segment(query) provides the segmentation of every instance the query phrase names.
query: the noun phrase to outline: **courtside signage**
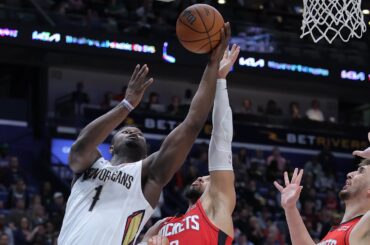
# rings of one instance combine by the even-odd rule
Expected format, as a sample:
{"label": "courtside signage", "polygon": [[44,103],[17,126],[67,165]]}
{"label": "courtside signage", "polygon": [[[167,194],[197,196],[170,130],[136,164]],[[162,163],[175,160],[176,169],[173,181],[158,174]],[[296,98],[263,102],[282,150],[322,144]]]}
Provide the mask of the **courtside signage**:
{"label": "courtside signage", "polygon": [[[359,72],[351,70],[342,70],[341,73],[341,77],[342,79],[346,79],[356,81],[365,81],[367,77],[365,72]],[[368,78],[370,81],[370,75],[369,73]]]}
{"label": "courtside signage", "polygon": [[295,64],[283,63],[270,60],[270,61],[263,59],[259,59],[252,57],[240,57],[239,60],[239,66],[243,67],[262,68],[266,68],[276,70],[286,71],[291,72],[304,73],[309,74],[315,76],[319,76],[328,77],[330,73],[328,69],[317,67],[319,68],[313,67],[312,67],[300,64]]}
{"label": "courtside signage", "polygon": [[4,28],[0,28],[0,38],[3,37],[17,38],[18,34],[18,30],[14,29]]}

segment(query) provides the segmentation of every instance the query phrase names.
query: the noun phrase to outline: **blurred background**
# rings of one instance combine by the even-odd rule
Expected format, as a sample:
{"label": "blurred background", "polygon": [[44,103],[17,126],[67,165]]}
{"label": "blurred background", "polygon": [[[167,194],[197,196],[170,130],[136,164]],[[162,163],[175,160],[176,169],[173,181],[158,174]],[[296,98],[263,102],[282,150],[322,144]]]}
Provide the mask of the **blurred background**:
{"label": "blurred background", "polygon": [[[216,1],[144,0],[0,0],[0,244],[54,244],[60,228],[70,188],[72,174],[67,165],[67,158],[71,145],[81,129],[92,120],[116,105],[124,98],[125,87],[136,64],[147,64],[155,80],[139,107],[130,115],[124,124],[137,124],[144,131],[151,152],[157,150],[162,139],[184,118],[207,61],[207,56],[190,54],[176,40],[175,25],[179,13],[193,3],[206,3],[215,6],[232,26],[232,42],[240,45],[242,51],[228,79],[230,101],[234,114],[234,139],[233,146],[238,202],[234,213],[235,245],[268,244],[278,245],[290,244],[284,215],[279,203],[279,196],[271,182],[281,178],[283,171],[299,167],[305,169],[304,186],[299,207],[310,234],[318,241],[335,224],[341,220],[343,205],[336,194],[344,184],[346,172],[355,168],[358,161],[352,157],[351,151],[368,147],[367,133],[370,125],[370,36],[368,31],[361,39],[353,39],[348,44],[338,40],[330,45],[322,41],[316,44],[308,37],[299,39],[303,6],[300,0],[220,0]],[[186,211],[187,207],[183,192],[196,177],[207,174],[208,144],[212,127],[210,120],[205,126],[184,165],[165,189],[155,214],[147,227],[160,218]],[[369,29],[370,1],[363,1],[363,13]],[[104,156],[109,159],[109,139],[99,147]]]}

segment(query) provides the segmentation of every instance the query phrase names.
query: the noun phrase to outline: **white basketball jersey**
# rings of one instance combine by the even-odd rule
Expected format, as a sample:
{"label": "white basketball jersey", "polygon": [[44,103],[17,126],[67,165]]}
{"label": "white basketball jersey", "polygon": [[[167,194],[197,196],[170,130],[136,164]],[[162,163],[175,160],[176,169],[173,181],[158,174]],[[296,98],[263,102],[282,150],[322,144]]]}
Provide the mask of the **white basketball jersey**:
{"label": "white basketball jersey", "polygon": [[67,204],[66,211],[61,231],[58,240],[58,245],[129,245],[134,244],[135,240],[145,224],[153,213],[153,209],[144,196],[142,191],[141,184],[142,161],[114,166],[107,160],[100,158],[86,171],[80,176],[73,186]]}

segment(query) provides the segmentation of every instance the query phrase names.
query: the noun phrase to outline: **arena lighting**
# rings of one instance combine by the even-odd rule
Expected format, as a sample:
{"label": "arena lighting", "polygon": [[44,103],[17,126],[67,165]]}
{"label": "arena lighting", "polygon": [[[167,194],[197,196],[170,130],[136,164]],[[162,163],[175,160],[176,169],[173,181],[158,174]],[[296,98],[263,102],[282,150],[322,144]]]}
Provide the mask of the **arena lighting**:
{"label": "arena lighting", "polygon": [[366,9],[365,9],[362,11],[364,15],[369,15],[370,14],[370,10]]}
{"label": "arena lighting", "polygon": [[254,67],[254,68],[258,67],[262,68],[265,67],[265,60],[263,59],[256,59],[252,57],[244,58],[245,57],[240,57],[239,60],[239,65],[241,66]]}
{"label": "arena lighting", "polygon": [[364,81],[366,80],[366,76],[365,72],[359,72],[348,70],[342,70],[341,73],[341,77],[342,79],[346,79],[356,81]]}
{"label": "arena lighting", "polygon": [[0,37],[6,37],[17,38],[18,34],[18,30],[14,29],[2,28],[0,28]]}
{"label": "arena lighting", "polygon": [[273,69],[280,70],[289,71],[293,72],[306,73],[316,76],[322,76],[326,77],[329,76],[329,70],[327,69],[319,68],[315,68],[298,64],[293,64],[281,63],[273,61],[268,61],[268,65],[267,63],[268,68]]}
{"label": "arena lighting", "polygon": [[125,51],[136,52],[153,54],[157,51],[156,50],[155,46],[149,45],[144,45],[133,43],[119,42],[107,40],[97,40],[84,37],[78,37],[70,35],[66,35],[65,38],[66,44],[73,45],[88,46],[97,48],[101,48],[114,49]]}
{"label": "arena lighting", "polygon": [[176,58],[172,56],[167,54],[167,52],[168,42],[164,42],[163,46],[162,55],[163,60],[164,60],[170,63],[174,63],[176,62]]}
{"label": "arena lighting", "polygon": [[61,40],[61,34],[59,33],[55,33],[45,32],[47,31],[42,32],[34,31],[32,34],[32,40],[35,40],[47,42],[52,42],[59,43]]}
{"label": "arena lighting", "polygon": [[226,0],[218,0],[218,4],[222,4],[220,5],[226,4]]}

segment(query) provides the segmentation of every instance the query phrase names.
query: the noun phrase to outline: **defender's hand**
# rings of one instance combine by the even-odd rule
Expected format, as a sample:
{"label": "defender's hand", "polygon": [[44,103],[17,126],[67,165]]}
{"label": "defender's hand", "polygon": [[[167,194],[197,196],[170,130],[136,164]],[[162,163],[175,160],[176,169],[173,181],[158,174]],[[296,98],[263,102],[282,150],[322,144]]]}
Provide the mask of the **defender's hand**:
{"label": "defender's hand", "polygon": [[218,78],[225,79],[230,71],[232,66],[233,66],[238,56],[240,51],[240,47],[238,45],[234,44],[233,45],[230,51],[228,47],[225,51],[222,59],[220,62],[220,64]]}
{"label": "defender's hand", "polygon": [[276,181],[274,183],[275,187],[280,191],[281,195],[281,206],[285,209],[295,208],[300,195],[301,191],[303,187],[301,186],[300,185],[303,174],[303,170],[301,169],[298,174],[298,170],[297,167],[294,171],[291,182],[289,180],[288,174],[289,173],[285,172],[284,173],[285,188],[282,186]]}
{"label": "defender's hand", "polygon": [[[354,151],[353,154],[353,155],[368,159],[370,159],[370,147],[368,147],[368,148],[362,151],[358,150]],[[370,133],[369,131],[368,135],[369,143],[370,141]]]}
{"label": "defender's hand", "polygon": [[210,62],[213,63],[219,64],[223,56],[225,51],[228,47],[229,39],[230,41],[231,32],[230,23],[229,22],[225,23],[223,28],[220,30],[221,40],[217,47],[212,51],[210,59]]}
{"label": "defender's hand", "polygon": [[137,65],[132,75],[127,88],[125,98],[128,102],[130,102],[133,107],[136,107],[140,102],[146,89],[153,83],[153,77],[146,81],[146,77],[149,71],[149,69],[146,64],[142,66],[138,65]]}
{"label": "defender's hand", "polygon": [[158,235],[151,237],[148,241],[148,245],[169,245],[169,240],[165,237]]}

